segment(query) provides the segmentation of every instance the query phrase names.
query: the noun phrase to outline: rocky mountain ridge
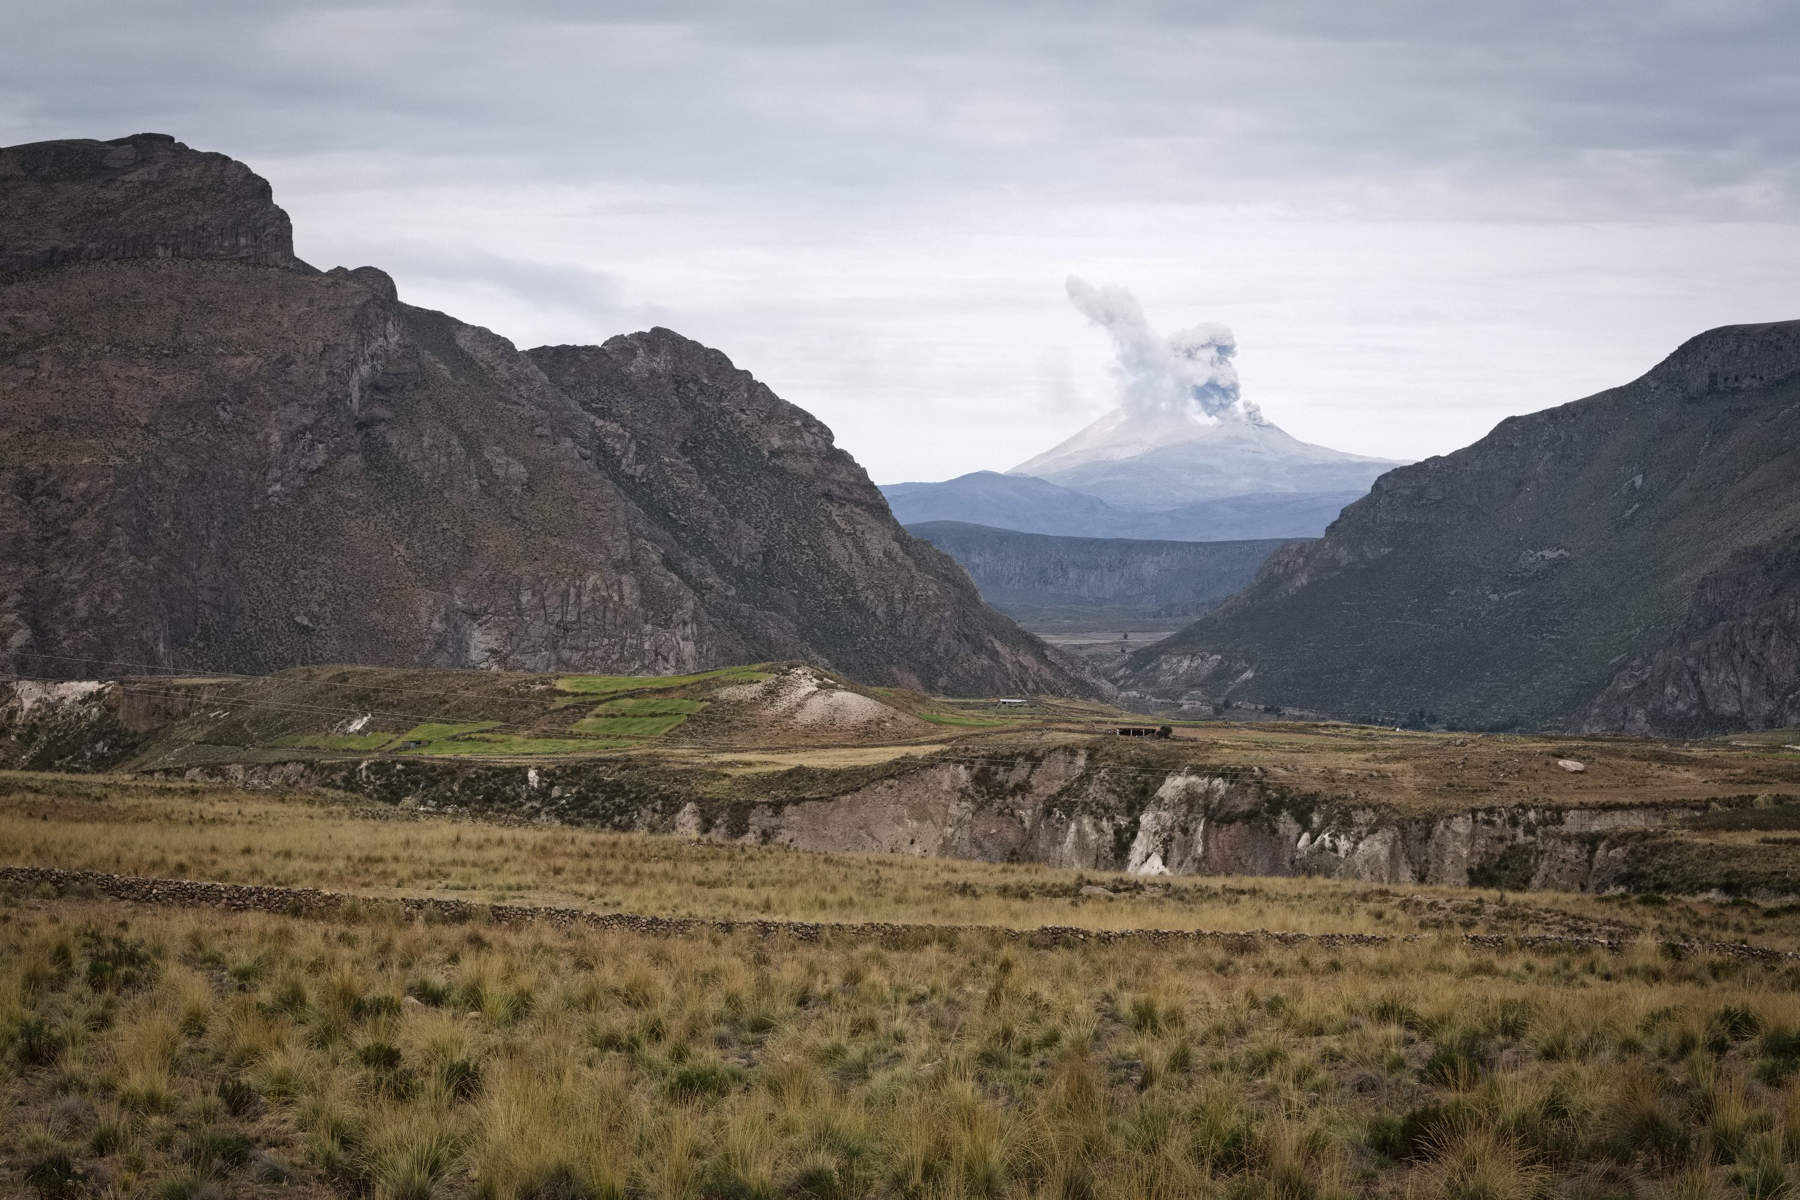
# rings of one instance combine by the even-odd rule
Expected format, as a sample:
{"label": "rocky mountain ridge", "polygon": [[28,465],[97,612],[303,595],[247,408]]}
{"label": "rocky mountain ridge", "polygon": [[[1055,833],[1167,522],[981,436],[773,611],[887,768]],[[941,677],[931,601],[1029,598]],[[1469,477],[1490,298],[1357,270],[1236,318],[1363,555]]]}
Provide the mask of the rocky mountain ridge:
{"label": "rocky mountain ridge", "polygon": [[58,141],[0,148],[0,186],[6,196],[5,239],[0,245],[0,274],[83,261],[184,258],[228,261],[287,268],[296,266],[288,215],[273,203],[271,186],[242,163],[221,154],[193,151],[166,134],[142,134],[105,143]]}
{"label": "rocky mountain ridge", "polygon": [[1387,473],[1316,542],[1276,552],[1244,593],[1125,667],[1127,686],[1168,697],[1278,704],[1346,716],[1388,720],[1407,712],[1476,729],[1561,726],[1688,734],[1792,722],[1800,683],[1791,557],[1800,529],[1800,321],[1720,328],[1694,338],[1630,385],[1508,421],[1471,447]]}
{"label": "rocky mountain ridge", "polygon": [[988,609],[955,563],[899,528],[873,485],[822,425],[713,351],[663,329],[614,338],[602,346],[520,352],[496,334],[399,301],[393,281],[375,268],[318,272],[293,258],[287,218],[248,167],[153,134],[113,140],[47,143],[0,150],[0,615],[0,661],[22,675],[82,676],[131,664],[250,672],[323,661],[663,673],[765,659],[804,659],[874,682],[953,692],[1079,692],[1093,685],[1046,647]]}
{"label": "rocky mountain ridge", "polygon": [[1583,712],[1579,724],[1586,731],[1713,733],[1734,729],[1800,726],[1800,535],[1785,541],[1741,551],[1724,567],[1702,579],[1684,620],[1662,648],[1634,655]]}

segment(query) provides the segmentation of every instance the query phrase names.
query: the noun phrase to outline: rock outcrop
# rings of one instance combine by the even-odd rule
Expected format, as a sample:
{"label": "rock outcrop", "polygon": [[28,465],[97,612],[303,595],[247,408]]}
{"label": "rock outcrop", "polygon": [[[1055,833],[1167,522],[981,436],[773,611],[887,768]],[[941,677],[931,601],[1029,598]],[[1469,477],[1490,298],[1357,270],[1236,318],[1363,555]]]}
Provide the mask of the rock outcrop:
{"label": "rock outcrop", "polygon": [[[799,850],[950,857],[1158,875],[1315,875],[1382,883],[1601,891],[1624,890],[1786,897],[1794,893],[1796,856],[1790,843],[1743,839],[1746,832],[1791,829],[1800,817],[1800,772],[1771,753],[1591,741],[1571,760],[1567,743],[1543,741],[1490,760],[1481,786],[1465,780],[1464,739],[1434,768],[1423,758],[1406,762],[1403,773],[1427,787],[1398,802],[1358,767],[1294,774],[1295,767],[1198,760],[1167,748],[1147,752],[1104,737],[1081,743],[1008,745],[987,739],[833,766],[829,750],[812,764],[744,774],[744,760],[648,754],[494,759],[225,745],[205,740],[209,721],[242,724],[232,700],[214,685],[172,689],[144,681],[26,682],[0,687],[0,766],[66,771],[131,770],[141,775],[238,788],[318,789],[416,813],[462,814],[502,823],[543,822],[794,847]],[[799,666],[711,692],[713,707],[745,704],[768,714],[771,730],[873,724],[886,736],[916,733],[912,719],[856,691],[830,687]],[[268,705],[310,707],[302,694],[263,692]],[[527,681],[502,686],[509,694],[530,695]],[[1663,787],[1644,787],[1645,772],[1659,773]]]}
{"label": "rock outcrop", "polygon": [[19,680],[0,694],[0,763],[10,769],[76,771],[106,770],[125,760],[142,744],[144,729],[133,729],[123,710],[124,689],[115,682],[94,680],[57,682]]}
{"label": "rock outcrop", "polygon": [[918,854],[1117,871],[1143,875],[1314,875],[1385,883],[1602,890],[1618,886],[1632,866],[1631,839],[1604,837],[1665,827],[1703,810],[1660,807],[1559,808],[1554,806],[1478,809],[1441,815],[1405,816],[1383,808],[1295,797],[1265,783],[1254,770],[1175,770],[1152,772],[1090,759],[1077,749],[1002,764],[947,761],[929,765],[827,798],[753,807],[735,836],[812,850]]}
{"label": "rock outcrop", "polygon": [[1272,555],[1251,587],[1184,631],[1127,662],[1121,677],[1128,688],[1171,698],[1268,704],[1386,722],[1407,715],[1469,728],[1568,726],[1670,733],[1777,725],[1792,720],[1800,669],[1793,647],[1791,546],[1800,534],[1800,322],[1721,328],[1694,338],[1640,380],[1584,400],[1506,421],[1468,449],[1389,472],[1315,543],[1288,547]]}
{"label": "rock outcrop", "polygon": [[1662,649],[1635,656],[1588,707],[1580,723],[1588,730],[1703,736],[1735,730],[1800,726],[1800,537],[1739,553],[1728,565],[1702,579],[1684,621]]}
{"label": "rock outcrop", "polygon": [[803,659],[875,682],[957,693],[1090,691],[1094,683],[985,605],[954,563],[897,526],[870,480],[816,419],[779,399],[722,355],[661,328],[589,347],[520,352],[496,334],[399,301],[393,281],[373,267],[320,273],[293,259],[287,219],[248,167],[153,134],[104,142],[57,142],[0,150],[0,668],[64,677],[133,671],[133,664],[254,673],[319,661],[663,674],[768,659]]}
{"label": "rock outcrop", "polygon": [[153,258],[203,259],[287,268],[295,266],[288,215],[273,203],[270,185],[243,164],[221,154],[195,152],[167,135],[141,134],[109,141],[67,140],[0,148],[0,192],[5,198],[0,255],[0,273],[78,262]]}
{"label": "rock outcrop", "polygon": [[[1753,805],[1748,796],[1682,804],[1506,805],[1410,814],[1368,803],[1296,794],[1267,780],[1258,769],[1233,767],[1148,769],[1072,747],[1043,752],[907,760],[858,772],[770,777],[762,799],[709,800],[692,775],[627,761],[522,765],[394,759],[220,765],[159,772],[239,787],[322,788],[412,809],[788,846],[798,850],[947,857],[1160,875],[1322,876],[1371,882],[1578,891],[1661,890],[1681,876],[1666,860],[1692,857],[1670,833],[1708,811]],[[1765,896],[1791,895],[1794,880],[1780,870],[1757,872],[1733,860],[1688,873],[1687,889]]]}

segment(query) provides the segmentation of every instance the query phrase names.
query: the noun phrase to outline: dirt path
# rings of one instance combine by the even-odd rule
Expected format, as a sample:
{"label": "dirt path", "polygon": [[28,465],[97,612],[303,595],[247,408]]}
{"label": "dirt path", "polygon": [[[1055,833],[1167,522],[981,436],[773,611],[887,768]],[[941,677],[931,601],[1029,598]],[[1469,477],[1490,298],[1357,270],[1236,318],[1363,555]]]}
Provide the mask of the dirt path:
{"label": "dirt path", "polygon": [[[315,919],[346,919],[384,909],[448,924],[483,919],[503,926],[543,922],[558,928],[581,927],[656,936],[684,936],[709,933],[748,934],[766,939],[785,938],[803,942],[843,942],[906,946],[967,934],[984,935],[1044,948],[1123,943],[1176,944],[1218,944],[1231,947],[1373,947],[1424,942],[1434,935],[1142,929],[1104,930],[1052,925],[1021,929],[1004,926],[877,922],[843,923],[670,917],[558,907],[476,903],[433,897],[374,897],[309,888],[235,884],[35,867],[0,867],[0,889],[113,899],[132,903],[256,912]],[[1621,952],[1628,943],[1607,938],[1564,935],[1506,935],[1466,933],[1460,939],[1468,948]],[[1800,960],[1800,953],[1730,942],[1664,942],[1659,946],[1675,952],[1754,961]]]}

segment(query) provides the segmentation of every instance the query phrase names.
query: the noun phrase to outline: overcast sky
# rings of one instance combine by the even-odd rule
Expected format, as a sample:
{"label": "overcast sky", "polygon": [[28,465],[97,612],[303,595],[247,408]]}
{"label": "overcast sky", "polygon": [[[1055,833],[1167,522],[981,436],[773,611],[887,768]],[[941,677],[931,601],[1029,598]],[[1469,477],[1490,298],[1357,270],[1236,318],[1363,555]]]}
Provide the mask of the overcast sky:
{"label": "overcast sky", "polygon": [[1065,276],[1131,288],[1160,329],[1214,320],[1235,330],[1244,397],[1297,437],[1361,453],[1412,459],[1466,445],[1504,416],[1569,400],[1638,375],[1687,336],[1718,324],[1800,316],[1800,8],[1727,0],[1460,3],[984,4],[978,0],[681,4],[547,0],[299,6],[229,0],[0,0],[0,144],[155,130],[250,162],[294,218],[298,252],[317,266],[375,264],[395,275],[402,297],[490,327],[521,345],[588,341],[660,323],[707,342],[825,421],[880,482],[1008,467],[1056,442],[1111,405],[1106,339],[1068,305]]}

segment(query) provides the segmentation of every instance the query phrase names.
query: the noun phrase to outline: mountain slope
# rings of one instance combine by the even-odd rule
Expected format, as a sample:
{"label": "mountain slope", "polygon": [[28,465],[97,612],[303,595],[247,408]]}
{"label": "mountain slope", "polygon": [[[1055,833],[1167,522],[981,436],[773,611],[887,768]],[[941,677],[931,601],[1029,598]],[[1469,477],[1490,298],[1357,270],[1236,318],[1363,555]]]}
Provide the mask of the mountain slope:
{"label": "mountain slope", "polygon": [[1029,476],[983,471],[936,483],[905,483],[885,485],[881,488],[897,519],[906,525],[945,521],[1055,536],[1189,541],[1198,542],[1301,538],[1318,536],[1346,505],[1364,495],[1366,487],[1330,493],[1261,493],[1227,496],[1156,511],[1117,508],[1094,497]]}
{"label": "mountain slope", "polygon": [[1088,687],[1040,643],[985,607],[959,568],[897,525],[874,487],[821,424],[712,352],[665,330],[525,355],[493,333],[399,302],[390,279],[372,267],[320,273],[293,259],[285,216],[249,169],[153,134],[107,142],[59,142],[0,150],[0,561],[0,666],[26,674],[84,675],[137,663],[258,672],[311,661],[668,673],[777,657],[804,659],[878,682],[957,692],[1070,692]]}
{"label": "mountain slope", "polygon": [[1661,649],[1635,656],[1582,714],[1581,725],[1587,730],[1701,736],[1747,728],[1800,726],[1800,531],[1786,539],[1740,552],[1725,566],[1703,579],[1678,630]]}
{"label": "mountain slope", "polygon": [[986,602],[1034,629],[1087,631],[1149,619],[1193,616],[1205,612],[1247,584],[1264,558],[1287,543],[1279,540],[1204,542],[1055,537],[953,522],[933,522],[909,526],[909,531],[944,550],[970,574]]}
{"label": "mountain slope", "polygon": [[1651,680],[1680,678],[1710,646],[1707,692],[1744,697],[1735,707],[1707,707],[1702,724],[1738,726],[1776,723],[1793,710],[1794,660],[1764,653],[1779,626],[1795,637],[1787,569],[1774,564],[1760,583],[1743,581],[1744,562],[1777,564],[1800,531],[1800,322],[1721,328],[1694,338],[1639,380],[1596,396],[1505,422],[1469,448],[1387,473],[1316,542],[1277,552],[1247,591],[1169,640],[1127,661],[1127,685],[1146,691],[1274,703],[1363,718],[1426,710],[1452,723],[1485,728],[1581,722],[1595,728],[1678,729],[1693,726],[1693,699],[1645,691]]}
{"label": "mountain slope", "polygon": [[1082,536],[1112,536],[1121,515],[1101,500],[1030,477],[981,470],[941,482],[904,482],[880,487],[897,520],[908,526],[928,522],[951,521],[1038,533],[1055,533]]}
{"label": "mountain slope", "polygon": [[559,346],[531,350],[526,357],[594,421],[594,457],[636,509],[672,532],[666,561],[671,570],[731,621],[750,649],[787,644],[861,679],[943,690],[994,690],[1004,680],[1014,680],[1013,690],[1065,690],[1069,685],[1047,669],[1043,646],[973,598],[967,581],[953,561],[901,531],[868,477],[816,418],[779,398],[719,352],[661,329],[609,340],[603,347]]}

